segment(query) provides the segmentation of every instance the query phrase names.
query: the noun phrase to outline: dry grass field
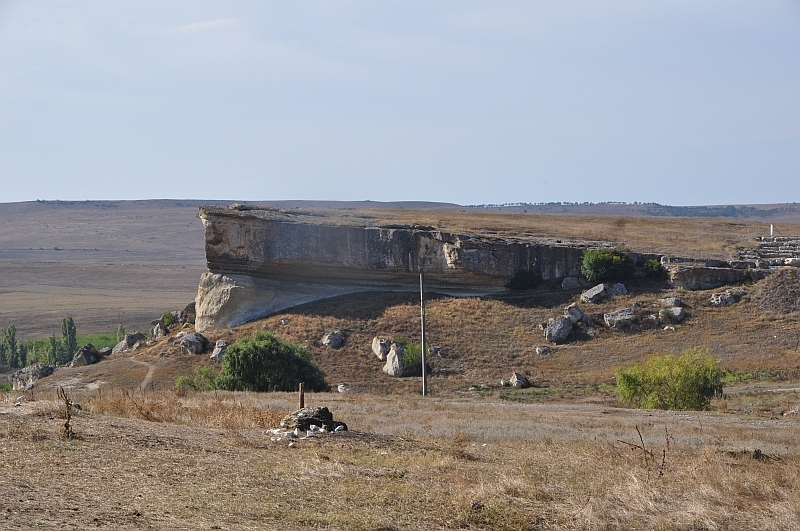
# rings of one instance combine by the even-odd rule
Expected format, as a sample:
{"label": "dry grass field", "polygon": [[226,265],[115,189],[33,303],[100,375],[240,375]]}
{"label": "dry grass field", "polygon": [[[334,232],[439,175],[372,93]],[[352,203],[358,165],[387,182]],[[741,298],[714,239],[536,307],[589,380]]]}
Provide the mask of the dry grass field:
{"label": "dry grass field", "polygon": [[207,393],[180,398],[168,392],[132,393],[95,391],[75,394],[84,409],[72,416],[73,439],[60,437],[63,405],[43,397],[13,408],[7,398],[0,407],[0,527],[7,529],[49,528],[162,529],[321,529],[362,530],[481,529],[525,530],[544,529],[659,529],[664,530],[737,529],[795,530],[800,526],[800,465],[797,433],[799,417],[761,418],[726,414],[635,411],[592,405],[537,405],[370,394],[310,394],[310,403],[330,407],[336,418],[348,423],[352,431],[287,442],[273,442],[267,428],[293,407],[295,396],[282,394]]}
{"label": "dry grass field", "polygon": [[[596,305],[580,304],[598,325],[540,356],[535,348],[546,344],[540,326],[580,295],[545,284],[532,291],[486,297],[454,298],[432,294],[427,307],[427,338],[442,351],[431,360],[430,397],[419,397],[420,378],[392,379],[381,372],[381,362],[369,351],[373,336],[416,339],[420,333],[418,294],[388,293],[353,294],[298,307],[234,329],[207,335],[210,340],[233,340],[258,330],[270,330],[283,338],[305,345],[333,385],[348,383],[352,392],[308,394],[307,404],[328,407],[351,431],[289,442],[275,442],[268,430],[297,405],[295,395],[214,392],[185,394],[172,391],[175,379],[211,362],[205,356],[185,355],[164,339],[131,353],[110,356],[93,366],[59,369],[27,394],[28,401],[13,405],[20,393],[0,393],[0,529],[54,528],[159,529],[326,529],[385,530],[446,529],[683,530],[800,529],[800,323],[795,278],[744,285],[748,294],[734,306],[713,309],[707,302],[713,291],[684,292],[650,280],[628,281],[629,294]],[[56,332],[62,316],[71,312],[81,333],[111,331],[122,318],[126,328],[143,327],[165,309],[181,307],[192,298],[203,269],[202,228],[190,202],[164,202],[156,215],[152,205],[130,202],[113,206],[41,204],[0,205],[0,221],[13,229],[0,235],[0,326],[14,321],[23,340]],[[615,241],[634,249],[679,255],[729,258],[764,232],[764,221],[714,218],[633,218],[460,211],[357,210],[325,211],[343,222],[411,222],[457,230]],[[694,413],[626,410],[615,401],[613,371],[653,353],[679,352],[690,346],[706,347],[734,375],[710,412]],[[629,305],[642,317],[657,311],[657,298],[674,295],[684,300],[688,317],[673,332],[643,321],[625,332],[601,327],[602,313]],[[62,437],[64,405],[54,399],[57,385],[82,407],[72,418],[73,437]],[[530,377],[535,387],[515,391],[498,385],[515,370]],[[321,336],[335,329],[345,333],[345,347],[334,351],[320,345]],[[784,225],[782,231],[800,235],[800,226]]]}

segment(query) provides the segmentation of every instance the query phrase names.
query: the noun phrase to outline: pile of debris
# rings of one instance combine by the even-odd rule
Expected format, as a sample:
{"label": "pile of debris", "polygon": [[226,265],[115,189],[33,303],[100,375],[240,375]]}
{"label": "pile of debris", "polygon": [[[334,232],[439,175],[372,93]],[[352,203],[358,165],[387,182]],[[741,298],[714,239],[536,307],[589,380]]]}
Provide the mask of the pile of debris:
{"label": "pile of debris", "polygon": [[[296,439],[305,439],[312,438],[325,433],[335,433],[349,430],[345,422],[334,421],[332,413],[325,407],[317,408],[305,407],[288,415],[282,420],[279,428],[269,430],[272,442],[284,442]],[[290,446],[294,445],[290,441]]]}

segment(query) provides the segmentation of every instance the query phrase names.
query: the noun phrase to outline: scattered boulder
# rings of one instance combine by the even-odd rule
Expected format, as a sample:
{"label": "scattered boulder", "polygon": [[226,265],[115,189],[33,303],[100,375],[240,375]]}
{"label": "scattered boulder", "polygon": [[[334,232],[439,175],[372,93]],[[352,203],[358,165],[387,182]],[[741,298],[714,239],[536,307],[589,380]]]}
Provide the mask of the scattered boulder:
{"label": "scattered boulder", "polygon": [[800,258],[794,257],[790,258],[785,258],[784,263],[784,265],[794,267],[800,267]]}
{"label": "scattered boulder", "polygon": [[605,284],[599,284],[582,293],[581,298],[582,301],[585,302],[597,303],[604,299],[607,295],[607,290]]}
{"label": "scattered boulder", "polygon": [[663,298],[658,300],[662,307],[682,307],[683,304],[680,298],[676,297],[669,297]]}
{"label": "scattered boulder", "polygon": [[[382,370],[390,376],[397,377],[410,377],[422,375],[422,366],[421,362],[411,365],[407,365],[403,358],[405,351],[405,347],[401,344],[392,341],[390,350],[386,357],[386,362]],[[426,365],[427,372],[431,372],[431,367]]]}
{"label": "scattered boulder", "polygon": [[98,360],[99,353],[93,345],[87,343],[87,345],[79,349],[75,354],[69,366],[72,367],[76,367],[88,365],[96,363]]}
{"label": "scattered boulder", "polygon": [[186,354],[200,354],[205,353],[209,346],[209,341],[204,336],[199,333],[192,333],[180,332],[176,337],[176,344],[181,347]]}
{"label": "scattered boulder", "polygon": [[98,352],[99,357],[104,357],[112,353],[112,348],[110,347],[106,347],[99,349]]}
{"label": "scattered boulder", "polygon": [[340,393],[345,393],[349,391],[351,389],[345,384],[339,384],[337,387],[337,391]]}
{"label": "scattered boulder", "polygon": [[26,391],[32,389],[38,380],[52,374],[57,367],[53,365],[47,365],[39,363],[35,363],[31,365],[15,372],[10,375],[10,379],[12,383],[12,389],[15,391]]}
{"label": "scattered boulder", "polygon": [[338,422],[334,420],[332,414],[327,407],[316,408],[306,407],[295,411],[285,417],[280,423],[280,427],[284,429],[291,430],[309,431],[313,426],[320,427],[324,430],[330,432],[347,430],[347,425],[343,422]]}
{"label": "scattered boulder", "polygon": [[515,372],[512,376],[510,380],[510,385],[515,388],[520,389],[530,387],[530,382],[524,375]]}
{"label": "scattered boulder", "polygon": [[722,307],[731,305],[735,303],[736,299],[728,289],[727,291],[713,294],[710,298],[709,304],[713,307]]}
{"label": "scattered boulder", "polygon": [[331,348],[335,350],[341,348],[344,344],[344,338],[340,331],[336,331],[328,333],[324,336],[322,340],[322,344]]}
{"label": "scattered boulder", "polygon": [[510,381],[506,380],[501,380],[500,383],[501,387],[510,387],[511,385]]}
{"label": "scattered boulder", "polygon": [[564,309],[564,317],[567,317],[571,322],[574,325],[580,322],[588,325],[591,324],[591,319],[582,312],[577,303],[572,303]]}
{"label": "scattered boulder", "polygon": [[545,337],[548,342],[556,344],[562,343],[566,340],[573,328],[573,324],[570,318],[566,317],[561,317],[559,318],[550,320],[547,325],[545,332]]}
{"label": "scattered boulder", "polygon": [[577,290],[581,288],[581,284],[578,278],[573,276],[569,276],[564,278],[561,284],[562,289],[569,291]]}
{"label": "scattered boulder", "polygon": [[604,322],[611,328],[618,328],[631,325],[636,322],[636,316],[634,310],[630,308],[624,308],[616,311],[604,314]]}
{"label": "scattered boulder", "polygon": [[196,311],[196,302],[192,300],[180,313],[180,322],[184,323],[193,324],[195,323]]}
{"label": "scattered boulder", "polygon": [[545,356],[550,355],[551,351],[550,347],[546,346],[539,346],[537,347],[536,348],[536,353],[541,356]]}
{"label": "scattered boulder", "polygon": [[372,344],[372,352],[377,356],[380,361],[386,361],[386,358],[391,348],[392,342],[388,339],[378,337],[374,337]]}
{"label": "scattered boulder", "polygon": [[169,334],[169,330],[164,324],[162,320],[158,320],[155,324],[152,333],[152,337],[155,339],[161,339]]}
{"label": "scattered boulder", "polygon": [[611,296],[621,296],[629,294],[625,285],[621,283],[615,283],[609,290]]}
{"label": "scattered boulder", "polygon": [[659,311],[659,318],[662,323],[678,323],[682,322],[685,317],[685,310],[681,307],[671,307],[667,308],[664,308]]}
{"label": "scattered boulder", "polygon": [[227,349],[227,342],[224,340],[218,340],[215,345],[215,347],[210,357],[213,362],[219,363],[224,355]]}
{"label": "scattered boulder", "polygon": [[117,354],[135,349],[138,343],[146,341],[146,337],[140,332],[135,332],[126,334],[125,338],[116,345],[112,350],[112,354]]}

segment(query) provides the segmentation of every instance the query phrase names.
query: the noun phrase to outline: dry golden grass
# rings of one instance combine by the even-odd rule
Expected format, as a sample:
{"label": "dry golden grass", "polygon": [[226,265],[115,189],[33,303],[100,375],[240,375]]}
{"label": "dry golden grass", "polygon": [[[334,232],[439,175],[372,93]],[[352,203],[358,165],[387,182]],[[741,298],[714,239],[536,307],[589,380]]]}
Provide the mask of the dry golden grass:
{"label": "dry golden grass", "polygon": [[[136,529],[422,529],[665,529],[798,529],[800,518],[800,447],[797,415],[773,420],[712,413],[639,412],[594,406],[530,405],[372,395],[309,394],[311,404],[330,406],[336,418],[350,424],[351,432],[295,441],[293,447],[271,441],[263,428],[236,423],[207,427],[207,422],[224,409],[249,419],[253,409],[271,413],[292,409],[296,397],[287,394],[205,393],[182,398],[165,393],[147,395],[148,407],[163,418],[171,417],[176,402],[187,401],[180,407],[204,410],[187,426],[180,414],[176,424],[142,420],[137,407],[121,407],[118,417],[95,412],[118,398],[85,396],[85,407],[72,418],[76,437],[67,441],[58,436],[59,418],[35,413],[58,408],[35,402],[16,408],[0,406],[2,516],[5,527],[96,527]],[[756,447],[766,456],[753,458]]]}

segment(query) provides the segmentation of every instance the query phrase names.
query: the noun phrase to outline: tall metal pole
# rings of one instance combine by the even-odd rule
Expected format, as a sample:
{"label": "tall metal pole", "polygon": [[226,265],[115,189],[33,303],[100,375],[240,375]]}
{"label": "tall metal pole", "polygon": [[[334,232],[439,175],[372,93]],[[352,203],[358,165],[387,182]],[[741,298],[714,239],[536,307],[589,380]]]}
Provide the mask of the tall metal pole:
{"label": "tall metal pole", "polygon": [[425,315],[424,292],[424,273],[420,268],[420,285],[421,319],[421,342],[422,380],[423,384],[422,391],[422,395],[427,396],[427,377],[426,358],[425,329]]}

